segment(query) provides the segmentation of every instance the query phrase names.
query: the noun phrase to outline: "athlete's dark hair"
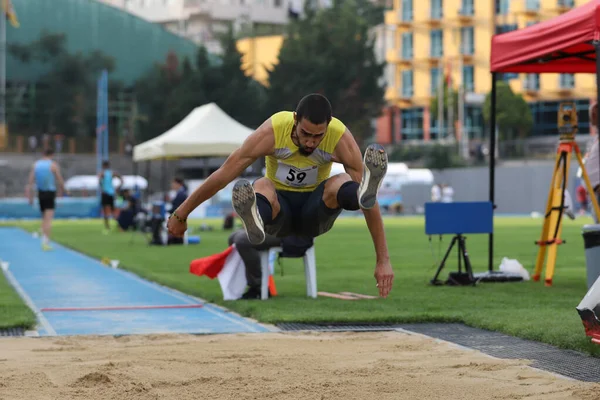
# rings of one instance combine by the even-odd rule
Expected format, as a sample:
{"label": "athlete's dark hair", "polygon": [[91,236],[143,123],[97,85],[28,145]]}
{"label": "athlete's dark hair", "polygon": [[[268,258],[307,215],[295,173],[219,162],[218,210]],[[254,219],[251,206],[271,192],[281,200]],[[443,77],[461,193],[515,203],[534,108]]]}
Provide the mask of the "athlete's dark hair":
{"label": "athlete's dark hair", "polygon": [[332,118],[332,108],[330,102],[324,95],[313,93],[302,98],[298,104],[296,109],[297,121],[299,121],[305,118],[315,124],[329,123]]}
{"label": "athlete's dark hair", "polygon": [[44,151],[44,155],[47,156],[52,156],[54,153],[54,149],[51,147],[47,147]]}
{"label": "athlete's dark hair", "polygon": [[102,167],[105,168],[109,168],[110,166],[110,162],[108,160],[104,160],[102,163]]}

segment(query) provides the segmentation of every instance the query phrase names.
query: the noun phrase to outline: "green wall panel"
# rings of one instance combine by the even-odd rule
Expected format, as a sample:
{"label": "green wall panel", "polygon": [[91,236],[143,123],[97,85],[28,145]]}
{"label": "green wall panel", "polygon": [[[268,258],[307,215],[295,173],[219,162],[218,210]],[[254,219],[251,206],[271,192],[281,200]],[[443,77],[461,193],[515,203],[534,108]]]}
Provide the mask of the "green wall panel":
{"label": "green wall panel", "polygon": [[[149,70],[155,62],[163,62],[171,49],[180,57],[180,63],[186,55],[193,61],[198,47],[194,43],[169,32],[160,25],[151,23],[94,0],[12,0],[21,26],[17,29],[7,23],[7,42],[25,44],[36,40],[43,30],[55,33],[66,33],[69,52],[88,52],[99,50],[115,58],[116,68],[109,78],[120,80],[129,85]],[[11,81],[34,81],[45,72],[45,66],[38,64],[24,64],[7,55],[7,79]]]}

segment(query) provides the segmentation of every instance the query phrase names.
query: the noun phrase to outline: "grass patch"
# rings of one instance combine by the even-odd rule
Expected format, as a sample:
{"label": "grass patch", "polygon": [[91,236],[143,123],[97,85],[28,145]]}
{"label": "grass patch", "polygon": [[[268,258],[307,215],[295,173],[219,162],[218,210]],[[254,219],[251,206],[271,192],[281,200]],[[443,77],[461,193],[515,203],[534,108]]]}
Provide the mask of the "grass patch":
{"label": "grass patch", "polygon": [[22,300],[14,289],[5,278],[4,274],[0,272],[0,329],[21,327],[27,329],[33,328],[36,323],[36,318],[33,312]]}
{"label": "grass patch", "polygon": [[[562,237],[568,242],[559,248],[553,287],[547,289],[542,282],[487,283],[472,287],[433,287],[428,284],[452,237],[445,236],[440,247],[436,236],[430,243],[424,232],[424,221],[420,217],[386,219],[386,231],[391,258],[396,274],[395,286],[388,299],[349,301],[325,298],[309,299],[305,297],[304,271],[300,260],[283,260],[284,272],[282,277],[278,266],[275,279],[280,295],[269,301],[245,301],[223,302],[218,281],[189,274],[190,260],[219,252],[226,247],[229,233],[219,230],[220,221],[212,221],[217,230],[210,232],[199,232],[201,245],[161,247],[147,246],[140,235],[130,244],[131,233],[101,234],[101,221],[58,221],[54,227],[54,237],[58,242],[97,258],[108,257],[121,260],[121,267],[148,279],[225,306],[245,316],[269,323],[294,322],[463,322],[471,326],[493,330],[562,347],[600,355],[600,347],[589,342],[575,308],[587,291],[584,248],[580,228],[592,219],[564,220]],[[332,292],[347,291],[377,295],[373,273],[375,260],[373,246],[363,219],[346,218],[338,221],[331,232],[316,239],[318,290]],[[542,220],[526,218],[497,218],[495,222],[495,269],[503,257],[517,258],[531,273],[538,248],[533,244],[541,232]],[[467,246],[475,272],[487,270],[487,235],[467,235]],[[445,279],[450,271],[456,271],[456,254],[455,250],[441,277]],[[28,230],[38,229],[39,222],[23,222],[18,225]],[[201,222],[191,221],[191,230]],[[0,324],[8,325],[0,316]]]}

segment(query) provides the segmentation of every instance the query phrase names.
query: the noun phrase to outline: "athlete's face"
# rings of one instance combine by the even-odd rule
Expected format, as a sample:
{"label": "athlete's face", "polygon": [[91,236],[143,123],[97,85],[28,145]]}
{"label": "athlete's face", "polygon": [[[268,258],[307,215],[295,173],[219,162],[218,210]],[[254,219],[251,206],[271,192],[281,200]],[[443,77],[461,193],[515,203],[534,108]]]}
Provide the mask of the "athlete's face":
{"label": "athlete's face", "polygon": [[327,129],[327,123],[315,124],[303,117],[299,122],[294,113],[295,123],[292,134],[295,144],[299,147],[299,151],[301,154],[308,155],[312,154],[321,142]]}

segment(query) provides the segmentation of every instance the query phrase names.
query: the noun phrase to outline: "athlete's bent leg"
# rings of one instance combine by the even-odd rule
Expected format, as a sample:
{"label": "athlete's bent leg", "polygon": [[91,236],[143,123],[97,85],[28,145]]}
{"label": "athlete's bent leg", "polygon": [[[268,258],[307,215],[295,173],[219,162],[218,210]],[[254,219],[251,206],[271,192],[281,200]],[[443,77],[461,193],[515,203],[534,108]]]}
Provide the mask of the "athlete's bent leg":
{"label": "athlete's bent leg", "polygon": [[387,171],[388,161],[387,155],[383,146],[376,144],[370,144],[366,150],[363,159],[363,177],[358,190],[358,200],[361,209],[372,209],[376,204],[378,191]]}
{"label": "athlete's bent leg", "polygon": [[323,201],[329,209],[341,208],[347,210],[354,211],[360,208],[365,209],[369,209],[374,207],[376,202],[377,193],[387,170],[387,156],[382,146],[377,144],[368,146],[363,159],[363,178],[360,184],[351,180],[350,175],[343,173],[333,176],[326,181],[323,193]]}
{"label": "athlete's bent leg", "polygon": [[257,200],[257,206],[262,219],[265,224],[270,224],[278,215],[281,209],[275,186],[271,180],[263,177],[256,180],[253,185]]}
{"label": "athlete's bent leg", "polygon": [[326,180],[322,198],[327,208],[332,210],[340,208],[348,210],[359,210],[358,193],[359,184],[351,179],[350,175],[346,173],[341,173]]}
{"label": "athlete's bent leg", "polygon": [[281,211],[281,205],[274,184],[266,178],[260,178],[254,182],[254,186],[247,180],[241,179],[234,185],[232,202],[234,209],[242,220],[249,240],[254,245],[261,244],[265,239],[265,231],[272,235],[278,235],[282,229],[286,221],[282,218]]}

